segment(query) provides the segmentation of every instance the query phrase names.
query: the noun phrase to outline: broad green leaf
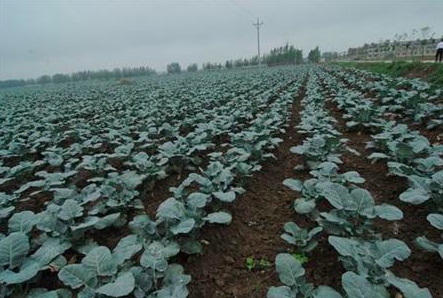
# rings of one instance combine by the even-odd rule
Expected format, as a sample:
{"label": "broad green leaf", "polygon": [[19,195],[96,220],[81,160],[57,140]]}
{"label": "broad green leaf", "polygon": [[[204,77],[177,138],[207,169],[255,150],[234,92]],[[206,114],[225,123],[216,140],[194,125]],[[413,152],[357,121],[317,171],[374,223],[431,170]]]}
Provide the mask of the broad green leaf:
{"label": "broad green leaf", "polygon": [[226,224],[230,224],[232,220],[232,216],[229,214],[225,212],[214,212],[216,213],[211,213],[202,219],[210,222],[211,223]]}
{"label": "broad green leaf", "polygon": [[71,247],[71,243],[67,242],[62,242],[62,240],[55,238],[48,238],[43,244],[30,258],[38,262],[41,266],[45,266],[50,263],[53,259],[62,254]]}
{"label": "broad green leaf", "polygon": [[431,225],[440,230],[443,230],[443,215],[441,214],[430,214],[427,216],[427,220],[431,223]]}
{"label": "broad green leaf", "polygon": [[83,214],[83,210],[84,208],[80,206],[78,202],[72,199],[67,199],[63,205],[61,207],[58,217],[63,220],[68,221],[78,217],[81,217]]}
{"label": "broad green leaf", "polygon": [[375,159],[373,160],[382,159],[389,159],[389,156],[385,154],[381,153],[373,153],[367,157],[369,158],[367,159]]}
{"label": "broad green leaf", "polygon": [[90,270],[82,264],[72,264],[64,267],[58,274],[58,278],[66,285],[74,289],[80,288],[85,285],[92,287],[96,285],[97,281],[96,275]]}
{"label": "broad green leaf", "polygon": [[201,208],[205,207],[207,203],[210,196],[209,195],[198,192],[193,192],[195,193],[191,193],[187,198],[187,205],[194,209]]}
{"label": "broad green leaf", "polygon": [[307,214],[311,212],[316,209],[316,204],[314,199],[308,200],[307,200],[304,198],[299,198],[294,201],[294,210],[299,214]]}
{"label": "broad green leaf", "polygon": [[9,270],[2,271],[0,274],[0,282],[8,284],[20,284],[34,277],[38,272],[41,269],[41,265],[38,263],[33,261],[29,261],[27,262],[21,266],[20,271],[17,273],[13,271]]}
{"label": "broad green leaf", "polygon": [[91,250],[82,260],[82,264],[88,269],[98,276],[110,276],[114,275],[117,271],[117,264],[110,251],[107,247],[100,246]]}
{"label": "broad green leaf", "polygon": [[283,182],[283,184],[291,189],[291,190],[299,192],[302,190],[303,185],[301,181],[297,179],[285,179]]}
{"label": "broad green leaf", "polygon": [[76,193],[74,189],[66,188],[56,188],[51,190],[54,192],[54,202],[58,203],[63,201],[64,200],[74,196]]}
{"label": "broad green leaf", "polygon": [[437,252],[439,249],[439,244],[429,240],[425,237],[417,237],[415,241],[416,244],[419,248],[428,252]]}
{"label": "broad green leaf", "polygon": [[278,254],[275,261],[276,267],[276,271],[278,272],[280,281],[284,284],[288,286],[293,286],[297,284],[297,278],[298,278],[304,275],[305,271],[300,262],[293,257],[293,256],[289,254],[284,253],[282,254]]}
{"label": "broad green leaf", "polygon": [[14,212],[15,208],[14,206],[10,206],[5,208],[0,207],[0,219],[9,217],[13,210]]}
{"label": "broad green leaf", "polygon": [[319,286],[315,291],[313,298],[343,298],[343,296],[332,288],[331,287],[323,286]]}
{"label": "broad green leaf", "polygon": [[94,228],[98,229],[99,230],[106,228],[113,225],[119,218],[120,217],[120,213],[112,213],[114,214],[110,214],[101,218],[100,218],[98,222],[94,224]]}
{"label": "broad green leaf", "polygon": [[390,239],[382,241],[375,243],[379,250],[379,259],[375,262],[382,267],[387,268],[392,266],[396,260],[402,261],[409,257],[411,253],[411,251],[406,244],[402,241],[395,239]]}
{"label": "broad green leaf", "polygon": [[404,202],[410,203],[416,205],[420,204],[430,199],[430,194],[425,190],[421,188],[409,188],[400,195],[400,200]]}
{"label": "broad green leaf", "polygon": [[76,251],[84,255],[86,255],[93,249],[99,246],[92,238],[90,238],[85,241],[81,243],[82,244],[76,247],[75,248]]}
{"label": "broad green leaf", "polygon": [[[353,199],[353,201],[356,206],[356,211],[362,215],[366,213],[368,209],[371,210],[374,206],[374,200],[371,195],[367,190],[361,188],[357,188],[351,191],[351,195]],[[355,210],[352,208],[347,208],[350,210]]]}
{"label": "broad green leaf", "polygon": [[278,287],[272,287],[268,290],[266,298],[292,298],[296,297],[296,292],[291,290],[291,288],[286,286],[282,286]]}
{"label": "broad green leaf", "polygon": [[124,183],[127,188],[132,190],[134,189],[143,182],[144,177],[143,175],[139,175],[134,171],[126,171],[120,177]]}
{"label": "broad green leaf", "polygon": [[72,298],[72,296],[71,292],[67,289],[61,289],[57,290],[49,291],[43,288],[35,288],[30,291],[27,297],[28,298]]}
{"label": "broad green leaf", "polygon": [[184,210],[185,208],[183,204],[175,199],[176,198],[169,198],[162,203],[161,203],[157,210],[157,217],[161,218],[180,219],[183,215],[184,217]]}
{"label": "broad green leaf", "polygon": [[126,272],[120,276],[113,282],[102,286],[96,290],[97,293],[106,295],[107,296],[116,297],[120,297],[128,295],[134,290],[135,285],[135,281],[134,277],[131,272]]}
{"label": "broad green leaf", "polygon": [[37,215],[36,215],[31,211],[21,211],[23,212],[16,213],[10,218],[8,224],[9,228],[9,232],[21,232],[25,234],[29,233],[32,229],[37,223],[39,219]]}
{"label": "broad green leaf", "polygon": [[78,293],[76,298],[95,298],[97,296],[94,289],[90,287],[85,287],[79,292]]}
{"label": "broad green leaf", "polygon": [[177,225],[172,227],[170,227],[170,231],[175,235],[180,234],[185,234],[191,232],[195,225],[195,221],[193,218],[189,218],[182,221]]}
{"label": "broad green leaf", "polygon": [[358,246],[358,242],[352,239],[345,238],[343,237],[329,236],[328,238],[328,242],[335,248],[340,255],[344,256],[348,256],[352,257],[352,256],[356,255],[357,251],[356,249]]}
{"label": "broad green leaf", "polygon": [[379,217],[383,219],[392,221],[397,220],[401,220],[403,217],[403,212],[398,208],[392,205],[385,204],[381,204],[383,205],[375,206],[375,212]]}
{"label": "broad green leaf", "polygon": [[227,192],[214,192],[213,195],[218,199],[223,202],[232,202],[235,200],[236,196],[235,192],[234,191],[231,191]]}
{"label": "broad green leaf", "polygon": [[360,176],[358,172],[352,171],[351,171],[344,173],[343,176],[348,182],[360,184],[365,182],[365,179]]}
{"label": "broad green leaf", "polygon": [[15,232],[10,234],[6,237],[0,240],[0,265],[4,266],[7,265],[9,269],[13,269],[21,264],[26,257],[29,251],[30,247],[28,237],[24,234],[20,232]]}
{"label": "broad green leaf", "polygon": [[91,227],[98,223],[100,220],[100,218],[95,216],[90,216],[83,219],[86,220],[82,223],[75,226],[73,225],[70,226],[71,230],[74,231],[90,228]]}
{"label": "broad green leaf", "polygon": [[143,237],[148,237],[148,235],[153,235],[156,231],[156,223],[151,220],[148,215],[138,215],[133,218],[133,219],[129,224],[129,228],[136,234]]}
{"label": "broad green leaf", "polygon": [[141,257],[140,264],[144,267],[152,268],[158,271],[165,271],[168,266],[167,259],[179,253],[180,249],[179,245],[175,243],[171,243],[165,246],[165,245],[158,241],[155,241],[148,246],[145,250]]}
{"label": "broad green leaf", "polygon": [[348,297],[357,298],[390,298],[389,294],[384,287],[371,284],[366,278],[357,274],[353,272],[347,272],[342,275],[342,281],[343,289],[347,292]]}
{"label": "broad green leaf", "polygon": [[357,208],[356,204],[352,204],[353,200],[347,189],[343,186],[339,184],[333,183],[329,183],[324,189],[322,193],[322,194],[329,202],[332,206],[338,209],[343,209],[358,210],[355,208]]}
{"label": "broad green leaf", "polygon": [[171,264],[165,273],[165,276],[163,282],[165,285],[174,286],[183,286],[188,284],[191,280],[191,276],[184,274],[184,270],[182,266],[177,264]]}
{"label": "broad green leaf", "polygon": [[432,298],[431,294],[427,288],[419,288],[417,284],[412,281],[409,280],[404,278],[399,278],[394,275],[390,272],[387,272],[386,276],[386,280],[391,284],[402,292],[405,297],[406,298]]}
{"label": "broad green leaf", "polygon": [[121,239],[113,251],[114,258],[116,259],[117,264],[123,264],[123,262],[129,259],[137,253],[142,249],[142,245],[140,241],[138,240],[136,235],[130,235]]}

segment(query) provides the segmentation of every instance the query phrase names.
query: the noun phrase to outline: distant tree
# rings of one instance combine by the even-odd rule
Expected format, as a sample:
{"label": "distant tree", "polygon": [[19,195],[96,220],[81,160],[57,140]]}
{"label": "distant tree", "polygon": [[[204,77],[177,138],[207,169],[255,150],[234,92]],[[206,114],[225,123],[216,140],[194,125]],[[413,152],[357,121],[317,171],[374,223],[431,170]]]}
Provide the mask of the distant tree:
{"label": "distant tree", "polygon": [[[36,84],[36,80],[32,78],[31,79],[27,79],[25,83],[25,85],[32,85]],[[23,81],[22,79],[21,81]]]}
{"label": "distant tree", "polygon": [[0,88],[18,87],[24,86],[27,85],[29,80],[26,81],[22,79],[18,80],[12,79],[10,80],[6,80],[0,81]]}
{"label": "distant tree", "polygon": [[303,63],[303,55],[301,50],[297,49],[292,45],[286,44],[284,46],[272,49],[268,54],[264,55],[263,60],[266,64],[270,66],[274,65],[295,64],[299,64]]}
{"label": "distant tree", "polygon": [[221,65],[223,64],[217,63],[206,62],[205,64],[204,62],[202,67],[204,71],[208,71],[221,70],[223,66]]}
{"label": "distant tree", "polygon": [[36,79],[20,80],[10,80],[0,81],[0,88],[11,87],[15,87],[29,85],[39,84],[58,83],[84,81],[84,80],[97,79],[107,80],[113,78],[124,78],[142,76],[148,76],[155,75],[156,71],[148,67],[142,67],[134,67],[134,68],[126,67],[122,69],[118,68],[111,71],[109,70],[103,70],[91,71],[91,70],[75,72],[71,74],[63,74],[59,73],[51,76],[47,75],[42,76]]}
{"label": "distant tree", "polygon": [[54,74],[52,77],[52,82],[57,84],[58,83],[62,83],[69,82],[71,79],[70,75],[66,74]]}
{"label": "distant tree", "polygon": [[321,58],[321,54],[319,49],[317,46],[316,48],[310,51],[308,55],[308,60],[312,63],[319,63]]}
{"label": "distant tree", "polygon": [[340,56],[338,52],[324,52],[323,54],[322,52],[322,57],[326,62],[335,61],[340,57],[338,56]]}
{"label": "distant tree", "polygon": [[187,68],[187,71],[190,72],[194,72],[198,71],[198,67],[197,63],[192,63],[194,64],[190,64]]}
{"label": "distant tree", "polygon": [[255,56],[251,58],[249,62],[249,65],[254,66],[258,65],[259,63],[259,61],[258,56]]}
{"label": "distant tree", "polygon": [[36,79],[36,83],[39,84],[46,84],[51,83],[52,79],[51,80],[51,76],[47,75],[44,75],[40,76],[40,77]]}
{"label": "distant tree", "polygon": [[180,73],[181,71],[181,67],[179,63],[175,62],[173,63],[171,63],[167,65],[167,73],[169,74],[173,74]]}
{"label": "distant tree", "polygon": [[232,69],[233,67],[233,62],[231,60],[227,60],[225,64],[225,68],[228,69]]}
{"label": "distant tree", "polygon": [[202,67],[204,71],[209,71],[213,69],[212,63],[210,62],[205,62],[207,63],[203,63]]}
{"label": "distant tree", "polygon": [[427,26],[422,28],[421,27],[420,32],[421,38],[424,40],[432,39],[434,37],[435,33],[434,31],[433,33],[431,27]]}
{"label": "distant tree", "polygon": [[112,71],[113,73],[113,77],[119,79],[117,78],[121,78],[123,77],[122,70],[120,68],[116,68]]}
{"label": "distant tree", "polygon": [[236,68],[241,67],[243,67],[244,66],[243,61],[243,59],[238,59],[234,61],[234,65]]}

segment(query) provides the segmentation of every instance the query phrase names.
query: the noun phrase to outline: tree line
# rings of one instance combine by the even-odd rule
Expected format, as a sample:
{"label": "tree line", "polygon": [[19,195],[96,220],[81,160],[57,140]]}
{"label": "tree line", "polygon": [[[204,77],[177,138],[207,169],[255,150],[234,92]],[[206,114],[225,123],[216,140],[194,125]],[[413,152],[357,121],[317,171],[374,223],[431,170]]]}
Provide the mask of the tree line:
{"label": "tree line", "polygon": [[[260,63],[268,66],[285,65],[292,65],[305,63],[302,50],[296,48],[292,45],[286,44],[287,45],[272,49],[268,54],[262,56]],[[232,60],[227,60],[224,64],[208,62],[202,64],[201,70],[206,71],[212,71],[226,69],[230,69],[258,66],[259,62],[258,55],[251,58],[243,58]],[[319,48],[317,47],[310,51],[306,60],[311,63],[319,63],[322,57]],[[167,65],[167,73],[170,74],[180,73],[182,69],[179,63],[175,62]],[[198,63],[191,63],[186,70],[188,72],[195,72],[199,70]]]}
{"label": "tree line", "polygon": [[37,84],[43,84],[41,85],[52,83],[56,84],[61,83],[84,81],[94,79],[104,80],[125,78],[154,75],[157,74],[155,70],[149,67],[141,66],[143,67],[134,67],[116,68],[112,70],[101,70],[93,71],[91,70],[75,72],[70,74],[65,74],[59,73],[52,75],[43,75],[35,79],[20,79],[4,80],[0,81],[0,88],[13,87],[18,87]]}
{"label": "tree line", "polygon": [[[95,79],[105,80],[127,78],[142,76],[156,75],[156,71],[149,67],[134,67],[116,68],[112,70],[83,71],[75,72],[71,74],[65,74],[59,73],[52,75],[43,75],[35,79],[28,79],[6,80],[0,81],[0,88],[13,87],[18,87],[37,84],[43,85],[53,83],[55,84],[62,83],[83,81]],[[295,48],[294,45],[285,44],[284,46],[274,48],[268,53],[263,55],[260,62],[258,56],[254,56],[251,58],[244,58],[227,60],[224,64],[220,63],[207,62],[202,64],[202,71],[211,71],[258,66],[260,64],[269,66],[302,64],[306,62],[303,56],[302,50]],[[319,63],[321,59],[321,54],[319,48],[317,47],[310,51],[306,60],[311,63]],[[167,65],[166,70],[167,74],[176,74],[182,72],[182,67],[178,62],[174,62]],[[197,72],[199,68],[197,63],[191,63],[186,70],[188,72]]]}

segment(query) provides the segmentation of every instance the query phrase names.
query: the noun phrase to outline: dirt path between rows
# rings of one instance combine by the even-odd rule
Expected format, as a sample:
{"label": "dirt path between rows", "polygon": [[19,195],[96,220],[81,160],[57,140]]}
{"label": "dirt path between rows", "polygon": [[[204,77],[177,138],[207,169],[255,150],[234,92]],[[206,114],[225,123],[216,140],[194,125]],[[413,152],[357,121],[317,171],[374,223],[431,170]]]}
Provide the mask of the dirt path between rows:
{"label": "dirt path between rows", "polygon": [[[441,130],[437,128],[433,129],[427,129],[427,123],[429,119],[422,123],[418,123],[412,119],[411,115],[405,115],[401,114],[395,114],[396,118],[392,119],[396,121],[399,124],[406,124],[412,130],[417,130],[420,134],[424,136],[429,140],[431,144],[443,144],[443,134]],[[373,91],[368,92],[368,91],[363,89],[356,85],[351,84],[343,78],[329,71],[322,69],[328,73],[341,82],[345,84],[347,88],[360,92],[364,97],[373,101],[380,106],[382,98],[379,92]],[[405,89],[399,88],[395,88],[399,91]],[[357,74],[351,72],[353,75]]]}
{"label": "dirt path between rows", "polygon": [[389,171],[386,162],[382,161],[372,164],[367,158],[372,152],[366,148],[366,142],[371,140],[370,132],[361,131],[346,131],[346,123],[343,118],[343,112],[337,108],[336,104],[328,100],[325,106],[337,121],[337,128],[343,133],[343,137],[349,139],[348,145],[360,152],[360,157],[346,151],[342,156],[343,164],[340,168],[342,172],[351,171],[358,171],[366,181],[362,186],[370,192],[377,204],[385,203],[395,205],[403,211],[405,217],[400,221],[392,222],[381,220],[376,222],[377,228],[382,234],[384,239],[396,238],[405,242],[412,251],[411,256],[403,262],[396,262],[392,269],[394,273],[400,277],[407,278],[415,282],[421,287],[427,287],[434,297],[443,297],[443,285],[439,281],[443,280],[443,272],[441,265],[441,260],[437,253],[427,253],[417,248],[414,242],[416,237],[425,235],[430,239],[439,242],[438,231],[427,222],[426,217],[431,211],[424,204],[415,206],[401,202],[398,197],[408,186],[407,179],[397,176],[388,176]]}
{"label": "dirt path between rows", "polygon": [[[229,210],[233,216],[233,222],[227,227],[212,227],[205,230],[201,238],[209,242],[205,248],[203,256],[191,257],[184,265],[187,273],[191,275],[193,279],[189,287],[191,298],[215,297],[235,297],[240,298],[265,297],[267,291],[270,286],[279,284],[274,265],[275,254],[288,251],[289,247],[280,237],[282,233],[284,223],[295,220],[292,206],[294,198],[294,193],[282,184],[283,180],[294,176],[294,167],[301,162],[299,157],[289,151],[291,147],[301,144],[303,136],[297,134],[294,127],[299,121],[300,102],[305,94],[305,87],[302,87],[292,106],[292,111],[289,126],[285,134],[280,137],[284,140],[274,152],[276,159],[265,162],[261,171],[250,178],[245,187],[246,192],[238,198]],[[246,265],[246,260],[250,256],[258,263],[263,259],[262,266],[258,265],[255,269],[249,270]]]}

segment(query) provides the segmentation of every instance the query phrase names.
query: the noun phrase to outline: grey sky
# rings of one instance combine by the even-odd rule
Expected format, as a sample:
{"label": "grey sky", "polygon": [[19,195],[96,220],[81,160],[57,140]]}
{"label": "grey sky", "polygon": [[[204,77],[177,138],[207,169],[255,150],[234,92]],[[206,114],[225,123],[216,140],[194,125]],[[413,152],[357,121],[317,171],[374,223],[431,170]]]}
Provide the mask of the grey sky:
{"label": "grey sky", "polygon": [[413,29],[431,26],[438,36],[443,35],[443,0],[425,1],[378,0],[280,1],[229,0],[177,1],[120,0],[116,1],[94,0],[60,0],[44,1],[0,0],[0,79],[36,77],[43,74],[66,73],[81,70],[148,65],[162,71],[168,62],[178,61],[184,66],[193,62],[223,62],[227,59],[252,56],[256,54],[256,38],[252,16],[259,16],[265,23],[261,30],[262,52],[266,52],[271,48],[289,42],[304,50],[305,55],[312,48],[318,45],[322,51],[335,50],[342,51],[351,46],[359,46],[366,42],[377,41],[381,38],[392,38],[395,33],[409,32]]}

